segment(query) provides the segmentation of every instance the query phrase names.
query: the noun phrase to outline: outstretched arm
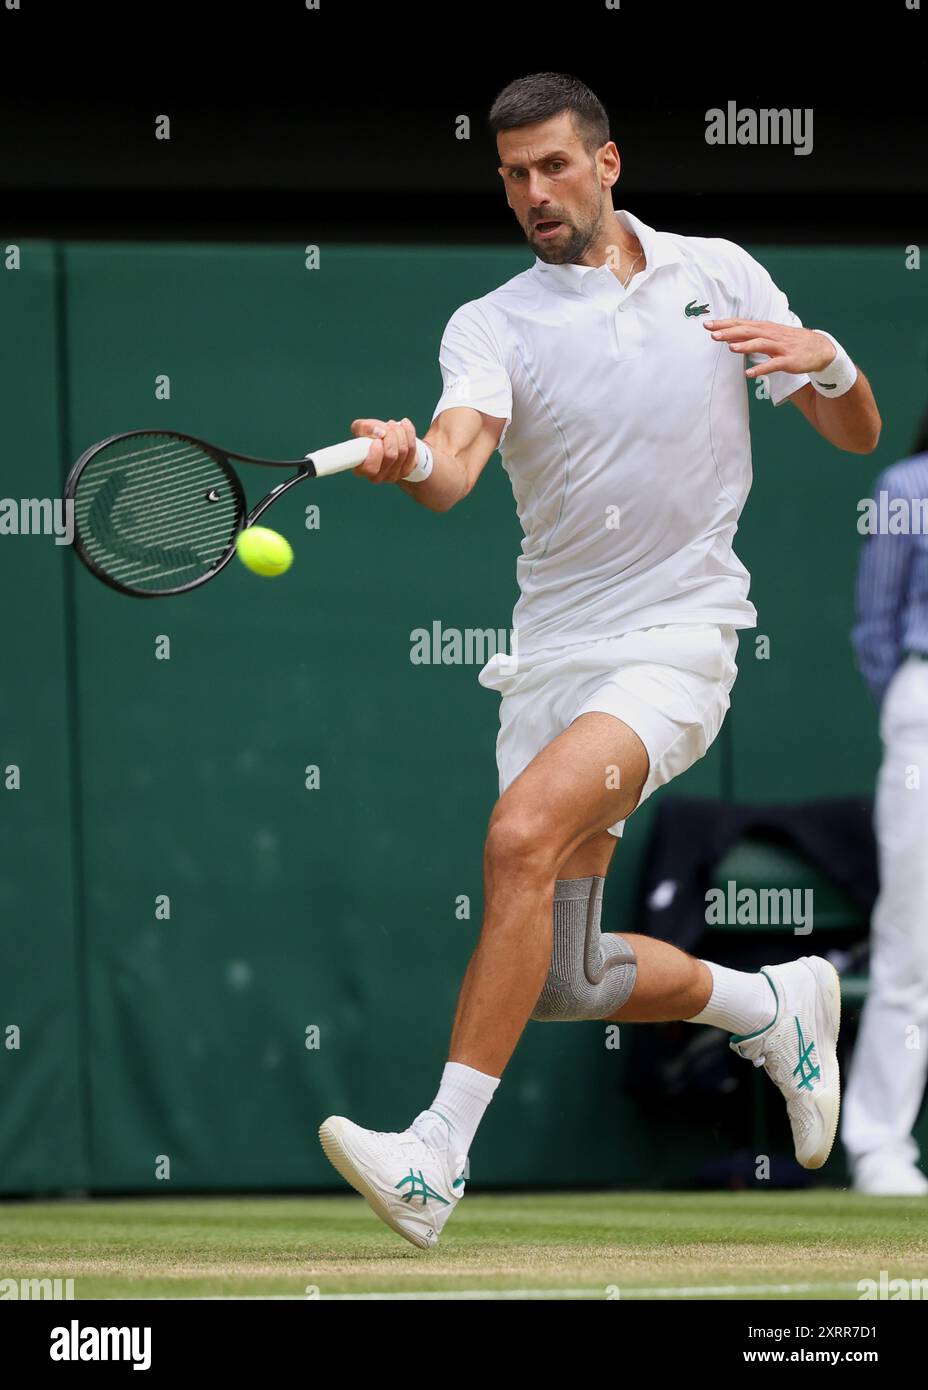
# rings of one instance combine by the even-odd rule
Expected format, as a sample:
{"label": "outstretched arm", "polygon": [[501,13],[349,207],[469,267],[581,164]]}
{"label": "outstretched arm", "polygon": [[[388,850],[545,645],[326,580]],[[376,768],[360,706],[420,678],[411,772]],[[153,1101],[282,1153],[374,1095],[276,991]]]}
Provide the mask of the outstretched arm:
{"label": "outstretched arm", "polygon": [[351,431],[355,437],[370,436],[373,441],[366,461],[353,471],[373,482],[396,482],[403,491],[431,510],[447,511],[469,493],[499,442],[506,420],[484,414],[471,407],[456,406],[442,411],[422,438],[432,451],[434,466],[429,477],[416,484],[402,481],[416,465],[415,427],[408,418],[387,421],[366,418],[353,421]]}

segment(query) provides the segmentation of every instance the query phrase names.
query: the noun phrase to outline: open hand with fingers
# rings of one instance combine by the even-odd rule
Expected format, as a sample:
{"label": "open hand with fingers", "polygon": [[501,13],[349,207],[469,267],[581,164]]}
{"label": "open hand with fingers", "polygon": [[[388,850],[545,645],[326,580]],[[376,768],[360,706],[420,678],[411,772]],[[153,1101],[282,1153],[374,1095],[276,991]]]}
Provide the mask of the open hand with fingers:
{"label": "open hand with fingers", "polygon": [[836,356],[835,345],[823,334],[814,330],[793,327],[773,322],[727,318],[718,320],[703,320],[703,326],[714,339],[728,343],[730,350],[746,354],[763,353],[769,356],[769,361],[750,367],[745,373],[746,377],[753,378],[778,371],[794,374],[821,372]]}

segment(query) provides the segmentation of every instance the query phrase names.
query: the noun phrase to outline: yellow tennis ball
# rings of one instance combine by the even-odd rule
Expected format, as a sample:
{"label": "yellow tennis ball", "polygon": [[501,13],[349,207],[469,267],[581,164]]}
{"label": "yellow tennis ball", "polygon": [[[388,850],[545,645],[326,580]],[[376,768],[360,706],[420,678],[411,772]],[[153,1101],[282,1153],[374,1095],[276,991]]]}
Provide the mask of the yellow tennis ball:
{"label": "yellow tennis ball", "polygon": [[293,550],[286,538],[271,529],[258,526],[251,526],[239,533],[236,542],[237,554],[244,565],[256,574],[266,577],[272,577],[284,573],[290,566],[293,560]]}

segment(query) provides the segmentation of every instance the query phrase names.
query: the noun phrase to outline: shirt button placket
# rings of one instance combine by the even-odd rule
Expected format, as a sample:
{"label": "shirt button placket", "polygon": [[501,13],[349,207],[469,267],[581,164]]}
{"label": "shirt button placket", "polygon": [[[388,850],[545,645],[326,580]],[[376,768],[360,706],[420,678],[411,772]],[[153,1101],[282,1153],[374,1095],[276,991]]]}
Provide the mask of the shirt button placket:
{"label": "shirt button placket", "polygon": [[619,316],[624,312],[624,301],[618,303],[615,307],[612,313],[613,339],[615,354],[617,359],[621,360],[622,356],[622,321]]}

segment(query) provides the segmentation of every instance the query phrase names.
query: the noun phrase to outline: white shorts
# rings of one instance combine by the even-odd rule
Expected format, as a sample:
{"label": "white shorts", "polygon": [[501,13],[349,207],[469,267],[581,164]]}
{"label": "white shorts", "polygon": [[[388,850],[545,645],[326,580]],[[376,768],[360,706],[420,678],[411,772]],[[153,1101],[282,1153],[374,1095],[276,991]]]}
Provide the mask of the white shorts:
{"label": "white shorts", "polygon": [[[736,678],[737,629],[713,624],[671,624],[640,630],[586,644],[552,648],[516,658],[502,652],[493,657],[478,674],[479,683],[502,694],[496,751],[501,795],[533,758],[579,716],[593,711],[609,713],[629,725],[642,740],[651,763],[638,806],[658,788],[686,770],[707,752],[719,731],[730,704],[729,694]],[[622,836],[625,820],[609,827],[610,834]]]}

